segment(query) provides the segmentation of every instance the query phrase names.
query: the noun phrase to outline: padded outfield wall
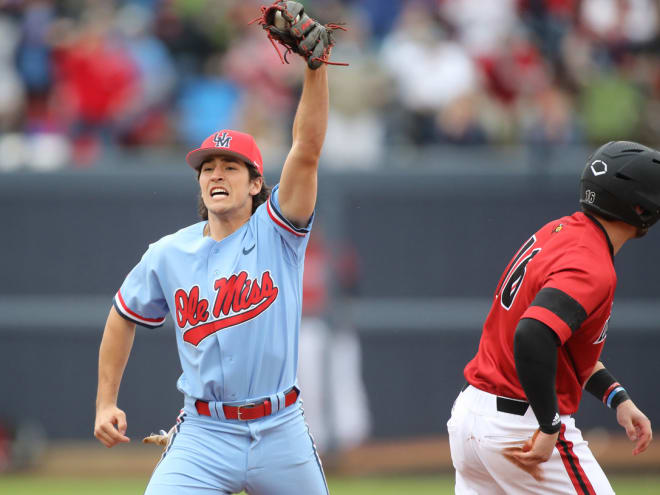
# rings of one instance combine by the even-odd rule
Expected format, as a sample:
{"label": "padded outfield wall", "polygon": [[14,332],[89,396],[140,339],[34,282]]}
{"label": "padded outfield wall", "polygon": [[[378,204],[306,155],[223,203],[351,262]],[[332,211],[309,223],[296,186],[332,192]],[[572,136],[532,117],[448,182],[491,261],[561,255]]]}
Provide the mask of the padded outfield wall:
{"label": "padded outfield wall", "polygon": [[[373,437],[382,438],[444,433],[452,402],[463,382],[462,367],[473,356],[495,283],[512,254],[533,230],[543,223],[576,209],[577,170],[548,174],[464,169],[461,173],[441,171],[323,172],[317,220],[333,243],[352,243],[360,261],[361,277],[349,293],[337,293],[329,318],[335,322],[352,324],[359,332],[363,355],[363,371],[373,422]],[[51,438],[90,438],[93,427],[97,353],[104,321],[115,291],[151,241],[195,221],[196,186],[188,170],[147,168],[136,171],[105,170],[51,174],[0,174],[0,274],[0,416],[17,422],[34,421],[41,423]],[[603,359],[655,424],[660,423],[660,399],[655,393],[660,345],[660,294],[660,228],[642,241],[630,242],[615,259],[620,280]],[[174,384],[180,371],[171,321],[163,329],[139,331],[120,393],[121,406],[127,411],[132,432],[149,432],[171,423],[182,403]],[[587,396],[578,417],[580,424],[618,430],[613,414]]]}

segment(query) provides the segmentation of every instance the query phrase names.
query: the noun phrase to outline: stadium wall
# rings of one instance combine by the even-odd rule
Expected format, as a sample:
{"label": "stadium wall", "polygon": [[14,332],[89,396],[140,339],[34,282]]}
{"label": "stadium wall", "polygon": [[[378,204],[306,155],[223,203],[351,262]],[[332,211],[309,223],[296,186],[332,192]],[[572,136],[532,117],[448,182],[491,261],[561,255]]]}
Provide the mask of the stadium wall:
{"label": "stadium wall", "polygon": [[[360,278],[346,291],[337,287],[329,319],[358,330],[363,354],[363,376],[367,389],[375,439],[443,433],[452,402],[463,383],[462,368],[476,350],[480,328],[499,275],[515,250],[540,224],[576,210],[578,169],[549,174],[536,170],[506,173],[465,168],[459,172],[433,171],[326,172],[322,175],[317,221],[329,239],[353,246],[359,260]],[[39,422],[51,438],[92,438],[97,356],[103,325],[115,291],[151,241],[196,221],[196,185],[189,171],[145,168],[139,170],[70,172],[54,174],[21,173],[0,175],[1,246],[0,252],[0,418],[16,423]],[[660,228],[643,241],[627,244],[615,261],[620,280],[603,359],[654,423],[660,422],[660,398],[647,392],[653,388],[660,342],[659,323],[660,267],[655,257],[660,247]],[[159,429],[173,422],[183,401],[174,386],[180,370],[170,322],[159,330],[140,330],[121,389],[120,404],[128,413],[130,429],[137,435]],[[586,397],[578,417],[581,424],[619,429],[613,415],[590,397]]]}

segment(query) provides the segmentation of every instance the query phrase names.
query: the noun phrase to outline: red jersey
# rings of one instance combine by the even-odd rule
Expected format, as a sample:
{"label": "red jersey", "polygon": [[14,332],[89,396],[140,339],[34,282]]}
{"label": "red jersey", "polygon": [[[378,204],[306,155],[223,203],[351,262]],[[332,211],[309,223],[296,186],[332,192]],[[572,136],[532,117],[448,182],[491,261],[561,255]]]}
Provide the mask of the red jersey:
{"label": "red jersey", "polygon": [[579,212],[547,224],[534,234],[518,251],[507,267],[499,282],[489,314],[485,322],[477,354],[466,366],[464,374],[470,384],[484,391],[509,398],[526,399],[516,371],[513,353],[513,338],[518,322],[523,318],[533,318],[545,324],[555,332],[561,343],[558,354],[556,386],[560,414],[572,414],[577,411],[584,384],[591,374],[604,345],[617,280],[613,262],[613,248],[602,226],[592,217]]}

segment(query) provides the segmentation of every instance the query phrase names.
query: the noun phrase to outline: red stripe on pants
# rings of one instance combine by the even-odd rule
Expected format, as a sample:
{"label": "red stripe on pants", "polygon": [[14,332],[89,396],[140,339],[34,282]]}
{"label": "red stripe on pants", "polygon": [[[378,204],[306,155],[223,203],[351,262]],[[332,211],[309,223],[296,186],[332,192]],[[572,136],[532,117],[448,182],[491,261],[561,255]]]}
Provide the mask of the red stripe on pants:
{"label": "red stripe on pants", "polygon": [[560,453],[562,460],[577,493],[581,495],[596,495],[595,491],[584,471],[581,466],[578,458],[573,451],[573,443],[567,440],[565,436],[566,426],[562,424],[558,440],[556,445]]}

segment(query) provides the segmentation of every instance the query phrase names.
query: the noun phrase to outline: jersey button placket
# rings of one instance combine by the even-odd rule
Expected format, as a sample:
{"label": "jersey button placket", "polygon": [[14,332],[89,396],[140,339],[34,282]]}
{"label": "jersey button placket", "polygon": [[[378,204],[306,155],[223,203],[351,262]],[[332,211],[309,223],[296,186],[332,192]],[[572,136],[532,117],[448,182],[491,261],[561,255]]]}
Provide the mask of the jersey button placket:
{"label": "jersey button placket", "polygon": [[[209,306],[210,320],[215,320],[217,319],[214,313],[214,309],[217,292],[215,286],[216,281],[222,276],[218,265],[217,256],[221,250],[217,247],[213,247],[209,252],[208,267],[208,280]],[[222,397],[227,397],[227,393],[225,381],[225,374],[223,352],[222,331],[217,331],[214,336],[218,347],[218,351],[220,358],[218,365],[220,369],[220,388]],[[219,315],[220,319],[223,316]]]}

